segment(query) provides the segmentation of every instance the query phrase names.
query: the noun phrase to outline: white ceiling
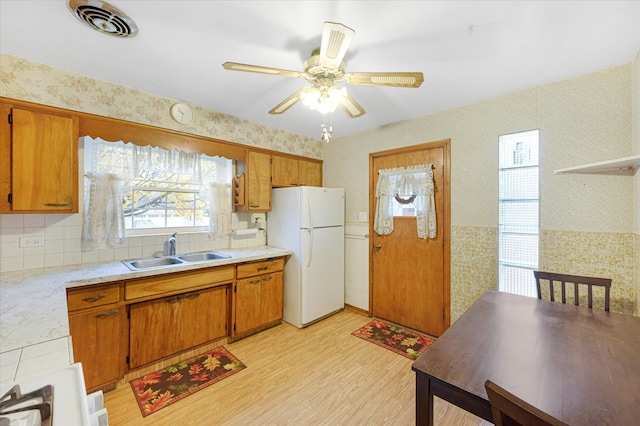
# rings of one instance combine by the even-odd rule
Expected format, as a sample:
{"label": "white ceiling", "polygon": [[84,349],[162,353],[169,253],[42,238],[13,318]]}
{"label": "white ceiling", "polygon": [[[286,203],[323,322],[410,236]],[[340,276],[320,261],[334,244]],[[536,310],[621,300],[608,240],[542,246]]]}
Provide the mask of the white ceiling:
{"label": "white ceiling", "polygon": [[269,110],[305,84],[305,80],[224,70],[221,63],[229,61],[302,71],[302,63],[319,44],[323,21],[340,22],[357,32],[345,57],[347,72],[422,71],[426,80],[419,89],[360,86],[347,86],[348,92],[368,111],[363,117],[352,119],[339,109],[333,115],[334,138],[515,91],[631,62],[640,50],[640,1],[270,1],[108,0],[136,21],[140,31],[136,37],[123,39],[101,34],[78,21],[67,8],[67,0],[0,0],[0,52],[10,54],[181,101],[318,139],[323,116],[299,103],[281,115],[268,115]]}

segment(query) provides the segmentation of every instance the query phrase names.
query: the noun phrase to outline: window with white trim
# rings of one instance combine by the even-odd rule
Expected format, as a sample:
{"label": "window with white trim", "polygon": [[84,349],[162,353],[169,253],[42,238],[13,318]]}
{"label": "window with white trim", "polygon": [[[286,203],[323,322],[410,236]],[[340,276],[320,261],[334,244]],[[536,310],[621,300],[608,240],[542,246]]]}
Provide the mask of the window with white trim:
{"label": "window with white trim", "polygon": [[127,235],[146,234],[150,231],[205,231],[209,229],[211,215],[210,184],[222,182],[231,186],[232,176],[232,160],[220,157],[213,157],[203,154],[195,154],[149,146],[137,146],[131,143],[111,142],[85,137],[85,173],[104,174],[113,174],[121,179],[122,205],[125,226]]}
{"label": "window with white trim", "polygon": [[499,244],[499,290],[506,292],[536,297],[536,288],[533,272],[538,266],[539,218],[539,130],[499,136],[499,226],[498,230]]}

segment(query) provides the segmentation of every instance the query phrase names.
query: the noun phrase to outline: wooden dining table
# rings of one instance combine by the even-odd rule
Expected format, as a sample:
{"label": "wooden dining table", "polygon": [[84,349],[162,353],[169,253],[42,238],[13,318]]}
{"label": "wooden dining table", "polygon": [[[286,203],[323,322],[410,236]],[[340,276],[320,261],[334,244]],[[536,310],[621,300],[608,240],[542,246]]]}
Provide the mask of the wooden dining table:
{"label": "wooden dining table", "polygon": [[608,312],[495,291],[487,291],[413,363],[412,368],[416,374],[416,425],[434,425],[434,395],[489,421],[493,421],[484,383],[488,379],[541,410],[571,425],[640,425],[640,317]]}

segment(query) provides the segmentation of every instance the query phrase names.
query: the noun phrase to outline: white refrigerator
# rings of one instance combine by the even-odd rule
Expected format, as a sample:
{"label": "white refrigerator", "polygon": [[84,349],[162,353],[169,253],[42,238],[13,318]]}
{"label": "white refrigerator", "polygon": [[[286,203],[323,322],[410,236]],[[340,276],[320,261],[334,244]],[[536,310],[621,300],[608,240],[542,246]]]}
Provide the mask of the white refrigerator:
{"label": "white refrigerator", "polygon": [[272,211],[267,214],[267,235],[268,245],[293,250],[293,255],[286,261],[284,275],[284,307],[283,318],[287,323],[301,328],[338,311],[344,308],[344,220],[345,198],[344,189],[303,186],[287,188],[274,188],[272,194]]}

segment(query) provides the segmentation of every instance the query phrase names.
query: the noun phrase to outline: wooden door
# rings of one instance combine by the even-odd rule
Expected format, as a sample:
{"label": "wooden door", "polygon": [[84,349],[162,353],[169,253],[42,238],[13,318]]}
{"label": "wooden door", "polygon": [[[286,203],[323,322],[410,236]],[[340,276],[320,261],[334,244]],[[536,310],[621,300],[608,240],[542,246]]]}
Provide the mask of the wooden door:
{"label": "wooden door", "polygon": [[184,304],[180,295],[177,295],[130,305],[130,368],[135,368],[144,365],[180,351],[183,347],[183,312]]}
{"label": "wooden door", "polygon": [[299,185],[306,186],[315,186],[322,187],[322,163],[303,160],[299,160],[298,165]]}
{"label": "wooden door", "polygon": [[271,196],[271,156],[268,154],[250,151],[248,154],[246,184],[247,185],[246,192],[247,210],[252,211],[266,211],[270,210]]}
{"label": "wooden door", "polygon": [[235,334],[240,334],[260,326],[261,324],[261,314],[260,310],[261,304],[261,300],[262,276],[254,276],[242,280],[238,280],[236,284],[235,319],[235,326],[234,328]]}
{"label": "wooden door", "polygon": [[75,361],[82,363],[86,388],[90,391],[116,381],[120,378],[120,373],[125,361],[121,349],[121,330],[125,327],[124,310],[118,306],[108,306],[97,309],[87,310],[69,315],[69,327],[72,338]]}
{"label": "wooden door", "polygon": [[298,159],[283,156],[273,155],[272,158],[272,168],[271,175],[273,187],[289,187],[298,185],[299,178],[298,163]]}
{"label": "wooden door", "polygon": [[371,270],[370,277],[371,295],[370,310],[374,316],[438,337],[449,326],[449,201],[449,161],[450,151],[449,140],[437,142],[377,153],[370,154],[370,207],[372,224],[375,216],[376,205],[375,188],[377,182],[378,170],[397,167],[404,167],[421,164],[432,164],[435,184],[435,205],[437,225],[437,237],[433,239],[420,239],[417,235],[416,217],[394,217],[394,230],[391,234],[381,236],[376,234],[371,224],[370,241]]}
{"label": "wooden door", "polygon": [[261,324],[267,324],[282,318],[283,314],[283,299],[284,295],[283,280],[283,271],[265,275],[262,278],[261,307]]}
{"label": "wooden door", "polygon": [[40,112],[30,111],[12,108],[12,149],[11,153],[12,187],[12,211],[51,212],[78,212],[77,188],[78,176],[77,167],[77,122],[69,116],[61,116]]}
{"label": "wooden door", "polygon": [[183,310],[184,318],[182,319],[183,325],[183,333],[182,351],[225,336],[226,332],[227,308],[228,304],[227,299],[227,286],[219,286],[207,289],[191,292],[184,295],[182,301],[185,305]]}

